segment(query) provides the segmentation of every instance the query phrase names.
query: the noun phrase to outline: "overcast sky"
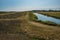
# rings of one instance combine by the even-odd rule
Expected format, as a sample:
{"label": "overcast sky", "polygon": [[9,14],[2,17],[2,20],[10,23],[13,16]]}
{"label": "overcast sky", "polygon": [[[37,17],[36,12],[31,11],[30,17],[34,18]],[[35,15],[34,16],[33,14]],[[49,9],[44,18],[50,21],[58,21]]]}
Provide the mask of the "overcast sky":
{"label": "overcast sky", "polygon": [[56,9],[60,10],[60,0],[0,0],[0,11],[20,11],[24,10],[22,11],[27,10],[38,10],[45,9],[43,10],[52,9]]}

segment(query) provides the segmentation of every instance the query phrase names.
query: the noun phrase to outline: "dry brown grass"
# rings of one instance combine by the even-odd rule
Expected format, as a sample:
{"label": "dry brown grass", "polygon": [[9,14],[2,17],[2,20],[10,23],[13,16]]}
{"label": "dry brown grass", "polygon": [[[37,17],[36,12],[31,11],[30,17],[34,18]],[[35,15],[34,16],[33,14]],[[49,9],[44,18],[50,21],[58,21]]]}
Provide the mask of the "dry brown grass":
{"label": "dry brown grass", "polygon": [[[0,40],[60,40],[60,30],[59,32],[60,28],[60,27],[56,27],[55,25],[55,27],[47,25],[48,26],[44,25],[46,26],[41,26],[45,24],[41,24],[37,23],[36,25],[36,21],[34,24],[30,23],[29,19],[27,19],[29,15],[27,12],[22,12],[27,14],[25,14],[24,13],[22,17],[18,17],[12,20],[11,19],[9,20],[4,19],[6,20],[0,20]],[[2,25],[1,26],[1,24],[2,24]],[[37,26],[37,24],[38,24],[38,25]],[[3,30],[2,31],[2,29],[3,29]]]}
{"label": "dry brown grass", "polygon": [[60,19],[60,12],[40,12],[40,13],[50,16],[55,17]]}

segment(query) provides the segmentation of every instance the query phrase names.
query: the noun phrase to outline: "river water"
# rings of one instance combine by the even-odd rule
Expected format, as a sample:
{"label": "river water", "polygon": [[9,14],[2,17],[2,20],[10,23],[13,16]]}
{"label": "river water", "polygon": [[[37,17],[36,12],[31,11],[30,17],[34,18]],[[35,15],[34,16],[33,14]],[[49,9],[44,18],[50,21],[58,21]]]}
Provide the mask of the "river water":
{"label": "river water", "polygon": [[47,21],[53,22],[57,24],[60,24],[60,19],[58,19],[51,17],[41,14],[37,13],[35,13],[33,14],[37,16],[38,20]]}

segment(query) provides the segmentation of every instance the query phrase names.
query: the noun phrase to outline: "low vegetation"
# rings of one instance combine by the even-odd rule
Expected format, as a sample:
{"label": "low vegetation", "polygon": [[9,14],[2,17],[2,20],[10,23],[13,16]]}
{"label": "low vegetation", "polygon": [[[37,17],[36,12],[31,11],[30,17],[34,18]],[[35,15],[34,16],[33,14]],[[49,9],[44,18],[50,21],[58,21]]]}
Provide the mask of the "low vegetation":
{"label": "low vegetation", "polygon": [[30,18],[29,16],[30,20],[37,22],[38,22],[49,25],[56,26],[60,26],[60,24],[56,24],[56,23],[50,21],[46,21],[38,20],[37,16],[32,13],[29,14]]}
{"label": "low vegetation", "polygon": [[60,20],[60,12],[40,12],[40,13],[45,15],[50,16],[57,18],[59,18]]}
{"label": "low vegetation", "polygon": [[[22,12],[10,13],[8,11],[8,15],[7,13],[2,14],[4,13],[0,13],[0,19],[14,19],[25,15],[25,13],[23,12]],[[24,13],[24,14],[23,14],[23,13]]]}
{"label": "low vegetation", "polygon": [[47,25],[58,26],[59,26],[59,25],[55,23],[50,21],[46,21],[36,20],[36,22],[39,22]]}
{"label": "low vegetation", "polygon": [[30,20],[34,21],[38,19],[36,15],[32,14],[34,13],[32,12],[30,13],[29,14],[29,20]]}
{"label": "low vegetation", "polygon": [[[47,26],[44,26],[45,24],[42,23],[40,24],[37,24],[38,22],[35,21],[38,19],[34,14],[32,14],[32,12],[14,12],[10,14],[10,13],[9,14],[8,13],[5,14],[4,12],[3,13],[0,13],[1,16],[0,16],[0,40],[60,40],[60,31],[59,30],[60,30],[60,28],[56,26],[56,27],[50,26],[50,25]],[[33,23],[29,23],[32,22],[32,21],[35,22],[36,24]],[[7,17],[5,17],[6,15]],[[27,15],[29,15],[27,16]],[[2,18],[2,17],[4,17]],[[49,24],[51,24],[49,23]],[[33,20],[32,19],[33,19]],[[42,22],[42,21],[41,21]],[[47,22],[48,23],[48,22]],[[33,24],[34,24],[34,25]],[[42,25],[41,25],[42,24]]]}

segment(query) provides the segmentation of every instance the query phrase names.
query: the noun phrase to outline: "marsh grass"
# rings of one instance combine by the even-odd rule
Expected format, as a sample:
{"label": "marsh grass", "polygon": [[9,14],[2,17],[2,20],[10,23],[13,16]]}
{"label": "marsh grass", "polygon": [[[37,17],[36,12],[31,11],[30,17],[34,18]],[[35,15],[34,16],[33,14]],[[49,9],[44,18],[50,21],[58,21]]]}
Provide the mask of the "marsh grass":
{"label": "marsh grass", "polygon": [[46,21],[38,20],[37,16],[32,13],[29,14],[29,19],[32,21],[38,22],[49,25],[56,26],[60,26],[60,24],[56,24],[56,23],[50,21]]}
{"label": "marsh grass", "polygon": [[42,14],[49,16],[56,18],[59,18],[60,20],[60,12],[39,12]]}
{"label": "marsh grass", "polygon": [[49,21],[45,21],[39,20],[36,20],[34,21],[42,23],[48,25],[52,26],[50,25],[55,26],[59,26],[60,24],[57,24],[53,22]]}
{"label": "marsh grass", "polygon": [[31,13],[29,13],[29,20],[33,20],[33,21],[38,19],[37,16],[34,15],[33,12]]}
{"label": "marsh grass", "polygon": [[[23,12],[21,13],[19,12],[19,13],[15,13],[14,16],[17,14],[17,15],[21,15],[22,16],[16,17],[15,19],[14,17],[9,18],[9,17],[8,18],[6,17],[6,18],[3,18],[3,19],[2,18],[0,19],[0,40],[59,40],[60,39],[60,31],[59,31],[60,30],[59,27],[56,27],[56,28],[55,27],[48,27],[48,26],[47,27],[38,26],[28,23],[29,21],[32,21],[33,18],[33,21],[36,21],[37,20],[37,17],[34,15],[34,16],[32,15],[32,12],[29,12],[29,18],[30,20],[27,20],[27,18],[25,17],[27,15],[27,12]],[[3,16],[8,14],[5,14],[3,13],[4,15],[1,15]],[[12,16],[9,13],[8,15]],[[18,20],[17,18],[19,18]],[[9,19],[8,21],[7,19]],[[11,20],[12,18],[13,20]],[[31,16],[32,15],[32,16]],[[33,16],[33,17],[32,17]],[[1,20],[2,19],[2,20]]]}

